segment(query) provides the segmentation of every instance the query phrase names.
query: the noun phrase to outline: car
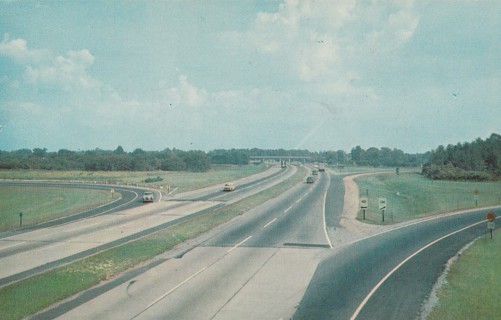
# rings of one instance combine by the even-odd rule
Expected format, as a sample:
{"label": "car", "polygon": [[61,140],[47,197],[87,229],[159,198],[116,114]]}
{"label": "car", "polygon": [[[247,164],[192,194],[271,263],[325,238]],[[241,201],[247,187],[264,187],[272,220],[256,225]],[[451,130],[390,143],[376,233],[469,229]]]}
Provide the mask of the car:
{"label": "car", "polygon": [[319,170],[316,169],[312,170],[312,175],[318,175],[318,171]]}
{"label": "car", "polygon": [[224,186],[223,191],[234,191],[235,189],[236,188],[234,183],[226,183]]}
{"label": "car", "polygon": [[145,191],[143,194],[143,198],[142,196],[143,202],[152,202],[154,201],[154,197],[153,192],[149,191]]}
{"label": "car", "polygon": [[306,183],[314,183],[314,178],[312,176],[308,176],[306,179]]}

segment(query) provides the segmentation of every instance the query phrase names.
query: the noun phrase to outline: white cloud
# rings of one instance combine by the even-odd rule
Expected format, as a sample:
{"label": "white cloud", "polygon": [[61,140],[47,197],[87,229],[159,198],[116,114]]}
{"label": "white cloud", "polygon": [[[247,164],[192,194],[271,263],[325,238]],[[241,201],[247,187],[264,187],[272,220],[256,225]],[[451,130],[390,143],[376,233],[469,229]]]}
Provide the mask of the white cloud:
{"label": "white cloud", "polygon": [[383,17],[379,17],[380,20],[373,26],[373,30],[367,35],[367,45],[374,50],[376,50],[383,54],[393,49],[397,48],[408,41],[413,35],[419,23],[419,19],[416,13],[412,9],[414,8],[410,7],[405,7],[399,11],[390,14],[387,18]]}
{"label": "white cloud", "polygon": [[50,53],[46,50],[33,50],[28,48],[26,40],[22,39],[12,39],[11,41],[9,34],[5,32],[3,41],[0,44],[0,54],[8,57],[12,59],[18,63],[26,64],[39,63],[47,59]]}
{"label": "white cloud", "polygon": [[88,72],[88,68],[93,65],[95,59],[93,55],[86,49],[78,51],[69,51],[66,56],[56,56],[48,50],[37,50],[28,48],[27,41],[23,39],[10,39],[9,35],[5,34],[4,39],[0,45],[0,53],[10,58],[17,63],[25,67],[24,80],[27,84],[36,86],[41,85],[48,87],[61,88],[67,91],[72,90],[95,88],[99,87],[99,82],[92,77]]}
{"label": "white cloud", "polygon": [[50,64],[39,65],[35,67],[29,66],[27,67],[25,75],[27,82],[33,85],[40,85],[55,86],[63,88],[66,90],[96,88],[99,86],[99,82],[91,77],[86,70],[94,63],[94,58],[87,49],[79,51],[72,51],[68,52],[67,56],[58,56],[53,59]]}
{"label": "white cloud", "polygon": [[196,87],[188,82],[188,77],[182,74],[179,78],[179,85],[175,87],[168,88],[165,92],[165,99],[169,104],[182,105],[190,107],[197,107],[203,105],[207,101],[208,95],[205,89]]}

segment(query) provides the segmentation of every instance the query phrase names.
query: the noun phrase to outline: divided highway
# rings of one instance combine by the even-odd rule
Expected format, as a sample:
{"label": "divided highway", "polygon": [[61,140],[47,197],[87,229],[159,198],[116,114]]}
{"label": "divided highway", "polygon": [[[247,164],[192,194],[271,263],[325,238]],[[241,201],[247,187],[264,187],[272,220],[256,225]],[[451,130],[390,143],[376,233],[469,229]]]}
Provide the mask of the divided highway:
{"label": "divided highway", "polygon": [[[344,183],[341,176],[325,173],[317,176],[314,184],[300,183],[282,195],[259,206],[226,224],[210,232],[196,242],[159,256],[145,266],[127,272],[112,281],[91,289],[37,315],[32,319],[319,319],[414,319],[420,314],[422,306],[449,258],[453,256],[466,244],[486,233],[485,210],[449,215],[403,224],[376,235],[358,238],[340,223],[340,219],[348,219],[343,212]],[[209,188],[174,197],[167,203],[174,208],[151,208],[150,213],[135,213],[141,220],[141,224],[151,217],[169,216],[170,221],[213,206],[235,201],[272,185],[292,174],[292,169],[285,173],[275,172],[267,177],[254,178],[248,187],[242,182],[238,192],[225,193]],[[105,230],[124,231],[127,222]],[[95,226],[86,226],[94,230],[105,221],[97,221]],[[186,213],[180,213],[180,208],[186,208]],[[501,217],[498,207],[494,212]],[[0,247],[0,264],[3,252]]]}
{"label": "divided highway", "polygon": [[[158,201],[152,204],[144,205],[137,195],[142,193],[145,189],[112,186],[125,196],[111,205],[88,211],[41,225],[0,234],[0,286],[19,280],[112,247],[166,227],[170,224],[178,223],[192,214],[203,214],[204,210],[217,206],[225,205],[223,200],[213,200],[209,196],[207,201],[180,201],[169,198],[165,201]],[[271,168],[265,172],[241,179],[242,183],[255,184],[257,192],[281,181],[294,173],[296,169],[284,170],[277,168]],[[109,189],[110,186],[93,185],[89,186],[43,182],[36,185],[88,188],[100,188]],[[213,197],[220,197],[223,193],[220,186],[200,190],[198,192],[212,192]],[[227,201],[238,199],[245,196],[245,191],[225,195]],[[12,184],[27,184],[27,182],[1,182]]]}
{"label": "divided highway", "polygon": [[39,317],[52,318],[60,314],[60,319],[84,319],[95,318],[118,319],[263,319],[277,319],[285,315],[292,316],[323,254],[329,251],[330,245],[324,226],[324,196],[330,181],[330,175],[321,175],[315,184],[301,183],[286,193],[248,212],[221,228],[214,230],[200,245],[181,255],[170,253],[157,257],[154,267],[95,297],[89,297],[88,301],[76,307],[70,302]]}

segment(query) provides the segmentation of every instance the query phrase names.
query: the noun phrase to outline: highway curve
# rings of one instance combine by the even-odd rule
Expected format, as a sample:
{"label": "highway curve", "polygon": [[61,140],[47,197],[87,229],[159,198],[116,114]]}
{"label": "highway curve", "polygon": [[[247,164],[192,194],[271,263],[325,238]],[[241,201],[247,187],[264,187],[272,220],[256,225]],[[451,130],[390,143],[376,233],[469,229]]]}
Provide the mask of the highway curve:
{"label": "highway curve", "polygon": [[[104,185],[94,184],[69,183],[26,181],[13,181],[1,180],[0,185],[21,186],[48,187],[69,188],[85,189],[108,190],[114,189],[118,194],[119,192],[122,196],[114,201],[105,205],[61,218],[52,220],[34,225],[27,226],[17,229],[14,231],[0,233],[0,239],[3,238],[22,233],[35,229],[46,228],[64,224],[78,220],[95,216],[112,213],[118,211],[132,208],[144,205],[140,199],[140,195],[144,192],[144,188],[124,186]],[[159,199],[161,195],[157,192],[156,198]]]}
{"label": "highway curve", "polygon": [[[485,209],[463,214],[449,215],[410,225],[352,243],[337,250],[320,263],[293,319],[414,319],[421,313],[421,306],[431,292],[432,287],[444,270],[446,262],[467,244],[478,237],[486,234]],[[495,214],[500,215],[498,208]]]}

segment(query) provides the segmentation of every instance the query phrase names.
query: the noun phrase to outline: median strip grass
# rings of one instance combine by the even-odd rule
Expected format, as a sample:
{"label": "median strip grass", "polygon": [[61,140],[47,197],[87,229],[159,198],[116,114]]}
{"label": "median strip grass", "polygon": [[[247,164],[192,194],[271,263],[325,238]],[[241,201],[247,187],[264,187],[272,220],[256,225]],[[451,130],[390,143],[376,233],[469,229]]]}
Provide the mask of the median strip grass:
{"label": "median strip grass", "polygon": [[461,256],[451,265],[444,284],[437,294],[439,300],[428,316],[428,320],[437,320],[452,319],[456,320],[479,319],[498,319],[501,314],[501,305],[498,298],[501,285],[501,278],[499,275],[499,267],[501,264],[501,232],[495,231],[491,240],[488,235],[477,239],[474,244],[461,254]]}
{"label": "median strip grass", "polygon": [[0,313],[4,319],[21,319],[64,299],[113,277],[122,272],[173,248],[177,245],[187,240],[192,239],[234,218],[267,201],[276,197],[302,181],[307,172],[304,168],[300,168],[293,176],[278,184],[266,190],[227,206],[208,211],[208,213],[134,241],[66,265],[12,284],[0,289]]}

